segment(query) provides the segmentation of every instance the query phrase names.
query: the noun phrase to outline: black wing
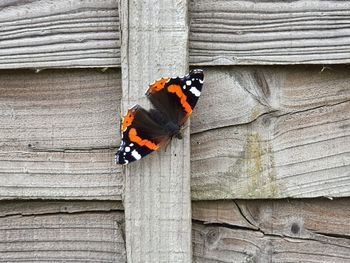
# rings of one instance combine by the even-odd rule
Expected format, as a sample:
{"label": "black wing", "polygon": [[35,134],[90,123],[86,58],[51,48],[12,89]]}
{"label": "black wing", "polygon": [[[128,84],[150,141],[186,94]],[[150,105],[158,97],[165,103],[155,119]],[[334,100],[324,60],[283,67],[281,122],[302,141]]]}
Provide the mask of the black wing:
{"label": "black wing", "polygon": [[170,139],[168,134],[159,123],[156,122],[152,116],[151,112],[147,111],[139,105],[136,105],[129,109],[123,119],[121,128],[122,132],[122,139],[121,144],[115,156],[116,164],[127,164],[133,161],[138,160],[156,150],[162,145],[167,143]]}
{"label": "black wing", "polygon": [[204,77],[203,71],[199,69],[194,69],[187,75],[183,77],[169,78],[163,78],[150,85],[149,89],[147,90],[146,94],[153,106],[164,115],[165,115],[168,120],[171,120],[181,126],[183,125],[191,114],[196,104],[201,93]]}

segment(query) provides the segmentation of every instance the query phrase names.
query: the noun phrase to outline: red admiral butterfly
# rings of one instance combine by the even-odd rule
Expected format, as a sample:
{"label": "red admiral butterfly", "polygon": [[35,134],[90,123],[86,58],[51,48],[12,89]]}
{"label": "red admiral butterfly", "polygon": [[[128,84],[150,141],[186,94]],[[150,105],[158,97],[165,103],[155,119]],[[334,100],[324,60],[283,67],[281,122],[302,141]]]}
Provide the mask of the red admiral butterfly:
{"label": "red admiral butterfly", "polygon": [[194,69],[187,75],[183,77],[169,78],[163,78],[158,80],[149,86],[146,95],[153,106],[150,110],[146,110],[139,105],[136,105],[129,109],[122,121],[121,129],[122,133],[122,142],[116,154],[115,159],[117,164],[127,164],[133,161],[138,160],[157,149],[161,146],[166,144],[174,137],[182,139],[181,129],[184,124],[191,114],[196,104],[201,93],[204,78],[203,71],[199,69]]}

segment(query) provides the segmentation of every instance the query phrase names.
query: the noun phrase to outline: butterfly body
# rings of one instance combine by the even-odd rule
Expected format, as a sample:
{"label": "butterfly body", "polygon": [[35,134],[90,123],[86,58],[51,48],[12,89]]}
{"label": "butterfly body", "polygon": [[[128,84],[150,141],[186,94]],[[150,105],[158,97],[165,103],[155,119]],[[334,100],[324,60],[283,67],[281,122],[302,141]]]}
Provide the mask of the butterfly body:
{"label": "butterfly body", "polygon": [[138,160],[164,145],[168,143],[173,137],[180,139],[182,138],[181,130],[184,124],[191,114],[193,109],[196,104],[201,92],[204,77],[202,69],[193,70],[187,75],[183,77],[169,78],[163,78],[158,80],[149,86],[146,95],[153,106],[150,110],[146,110],[139,105],[135,105],[129,109],[122,122],[122,142],[116,154],[116,163],[121,164],[127,164],[133,161]]}
{"label": "butterfly body", "polygon": [[164,114],[157,110],[153,109],[150,110],[151,114],[151,115],[154,121],[159,123],[164,130],[165,133],[168,133],[169,137],[175,137],[181,139],[182,137],[180,132],[181,128],[178,124],[170,119],[167,118]]}

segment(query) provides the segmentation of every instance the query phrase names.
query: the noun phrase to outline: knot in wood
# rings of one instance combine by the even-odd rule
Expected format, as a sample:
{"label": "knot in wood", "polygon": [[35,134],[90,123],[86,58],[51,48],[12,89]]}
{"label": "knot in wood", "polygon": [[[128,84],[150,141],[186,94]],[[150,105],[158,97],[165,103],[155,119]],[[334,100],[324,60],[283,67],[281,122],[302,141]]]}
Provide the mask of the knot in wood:
{"label": "knot in wood", "polygon": [[206,239],[207,243],[211,246],[215,245],[220,238],[220,236],[219,229],[217,228],[213,228],[211,229],[210,229],[206,235]]}
{"label": "knot in wood", "polygon": [[298,223],[293,223],[291,227],[291,232],[294,234],[299,234],[300,230],[300,225],[299,227]]}

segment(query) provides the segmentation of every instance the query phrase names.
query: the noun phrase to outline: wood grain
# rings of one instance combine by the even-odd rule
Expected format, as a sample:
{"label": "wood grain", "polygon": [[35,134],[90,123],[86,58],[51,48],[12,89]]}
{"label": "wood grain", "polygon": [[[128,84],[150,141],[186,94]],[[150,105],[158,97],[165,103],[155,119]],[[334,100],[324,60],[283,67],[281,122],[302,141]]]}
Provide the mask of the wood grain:
{"label": "wood grain", "polygon": [[302,111],[314,108],[343,102],[350,99],[350,89],[348,84],[350,80],[349,72],[350,67],[346,65],[334,65],[325,67],[318,65],[300,65],[296,66],[244,66],[204,67],[205,81],[201,97],[191,119],[191,134],[212,129],[234,125],[246,124],[251,122],[265,114],[278,111],[283,113]]}
{"label": "wood grain", "polygon": [[[258,71],[262,80],[275,78],[275,82],[267,81],[252,81],[253,71],[248,75],[239,70],[232,75],[245,77],[234,77],[235,81],[231,83],[232,92],[226,102],[197,107],[192,123],[198,129],[191,137],[191,180],[192,199],[270,198],[327,196],[332,197],[349,196],[349,177],[350,121],[349,117],[350,105],[350,91],[347,80],[345,68],[316,74],[314,68],[303,73],[299,70],[282,71],[279,79],[275,74],[269,75],[264,71]],[[203,93],[205,105],[205,96],[213,97],[223,89],[228,90],[220,85],[209,85]],[[235,103],[230,108],[228,102],[236,93],[241,105],[245,105],[244,111],[238,108]],[[258,103],[263,104],[266,111],[260,112],[248,122],[246,116],[253,116]],[[225,122],[215,117],[213,112],[224,111]],[[196,114],[200,111],[205,121],[196,120]],[[205,130],[201,131],[201,123],[206,123]],[[207,71],[208,80],[214,71]],[[245,96],[241,90],[243,86],[246,91]],[[225,73],[231,79],[230,74],[233,70]],[[241,115],[240,110],[247,113]]]}
{"label": "wood grain", "polygon": [[[189,4],[190,20],[190,35],[189,48],[191,65],[293,64],[326,64],[349,63],[349,4],[345,1],[313,1],[311,5],[307,0],[295,2],[275,1],[265,1],[254,3],[247,1],[227,1],[191,0]],[[38,1],[13,1],[0,2],[0,20],[2,27],[0,34],[2,40],[0,44],[0,69],[17,68],[88,67],[120,67],[120,28],[117,0],[90,1]]]}
{"label": "wood grain", "polygon": [[[345,198],[331,200],[323,199],[248,200],[202,201],[193,203],[193,216],[196,220],[193,229],[194,262],[232,262],[233,257],[235,262],[347,262],[350,258],[350,227],[348,219],[350,215],[350,198]],[[228,218],[228,214],[233,215]]]}
{"label": "wood grain", "polygon": [[[163,149],[127,166],[125,170],[125,197],[124,201],[126,226],[126,248],[129,262],[191,262],[191,210],[190,183],[189,130],[187,129],[181,142],[173,140],[166,150]],[[138,103],[145,105],[144,91],[147,84],[161,77],[185,74],[188,68],[187,59],[187,43],[188,39],[187,16],[187,1],[161,1],[149,0],[145,1],[129,0],[121,0],[122,47],[121,51],[123,79],[123,96],[122,105],[123,112],[133,104]]]}
{"label": "wood grain", "polygon": [[189,4],[190,20],[190,65],[214,65],[281,64],[325,64],[350,63],[350,39],[349,35],[350,5],[349,1],[309,1],[305,0],[299,1],[231,1],[219,0],[215,1],[207,0],[191,0]]}
{"label": "wood grain", "polygon": [[1,25],[0,36],[0,68],[29,68],[78,67],[114,67],[120,65],[120,36],[117,0],[89,1],[72,1],[68,0],[56,1],[45,0],[37,1],[1,1],[0,6],[0,21]]}
{"label": "wood grain", "polygon": [[259,231],[246,230],[216,226],[211,226],[193,223],[193,262],[199,263],[206,262],[224,263],[235,262],[247,262],[280,263],[295,262],[299,263],[312,262],[329,263],[327,262],[345,263],[350,261],[350,248],[349,239],[332,237],[311,239],[293,238],[289,238],[266,234]]}
{"label": "wood grain", "polygon": [[0,71],[0,158],[0,199],[29,199],[33,198],[66,199],[105,199],[120,200],[123,187],[123,181],[120,168],[114,164],[114,153],[119,141],[119,117],[121,92],[120,83],[120,71],[112,70],[103,73],[97,70],[45,70],[38,73],[31,71],[16,71]]}
{"label": "wood grain", "polygon": [[[0,202],[0,234],[1,238],[0,247],[0,262],[102,262],[126,262],[126,255],[122,228],[123,222],[123,212],[113,210],[113,206],[104,205],[97,210],[97,204],[85,205],[79,209],[77,208],[83,203],[65,202],[57,202],[53,203],[43,202],[38,203],[24,202]],[[30,214],[15,214],[7,209],[11,205],[14,211],[21,211],[24,207],[27,211],[31,210]],[[75,207],[72,211],[71,207]]]}
{"label": "wood grain", "polygon": [[247,228],[254,230],[258,229],[264,233],[288,237],[295,237],[307,239],[312,239],[321,235],[339,237],[350,238],[350,223],[348,219],[350,216],[350,197],[338,198],[332,200],[324,198],[308,199],[291,199],[269,200],[227,200],[205,201],[196,201],[192,203],[193,210],[193,219],[209,224],[213,223]]}
{"label": "wood grain", "polygon": [[217,201],[196,201],[192,202],[192,220],[202,221],[206,224],[229,224],[246,228],[254,229],[258,229],[258,227],[252,224],[241,215],[240,208],[234,201],[230,200],[221,200]]}

